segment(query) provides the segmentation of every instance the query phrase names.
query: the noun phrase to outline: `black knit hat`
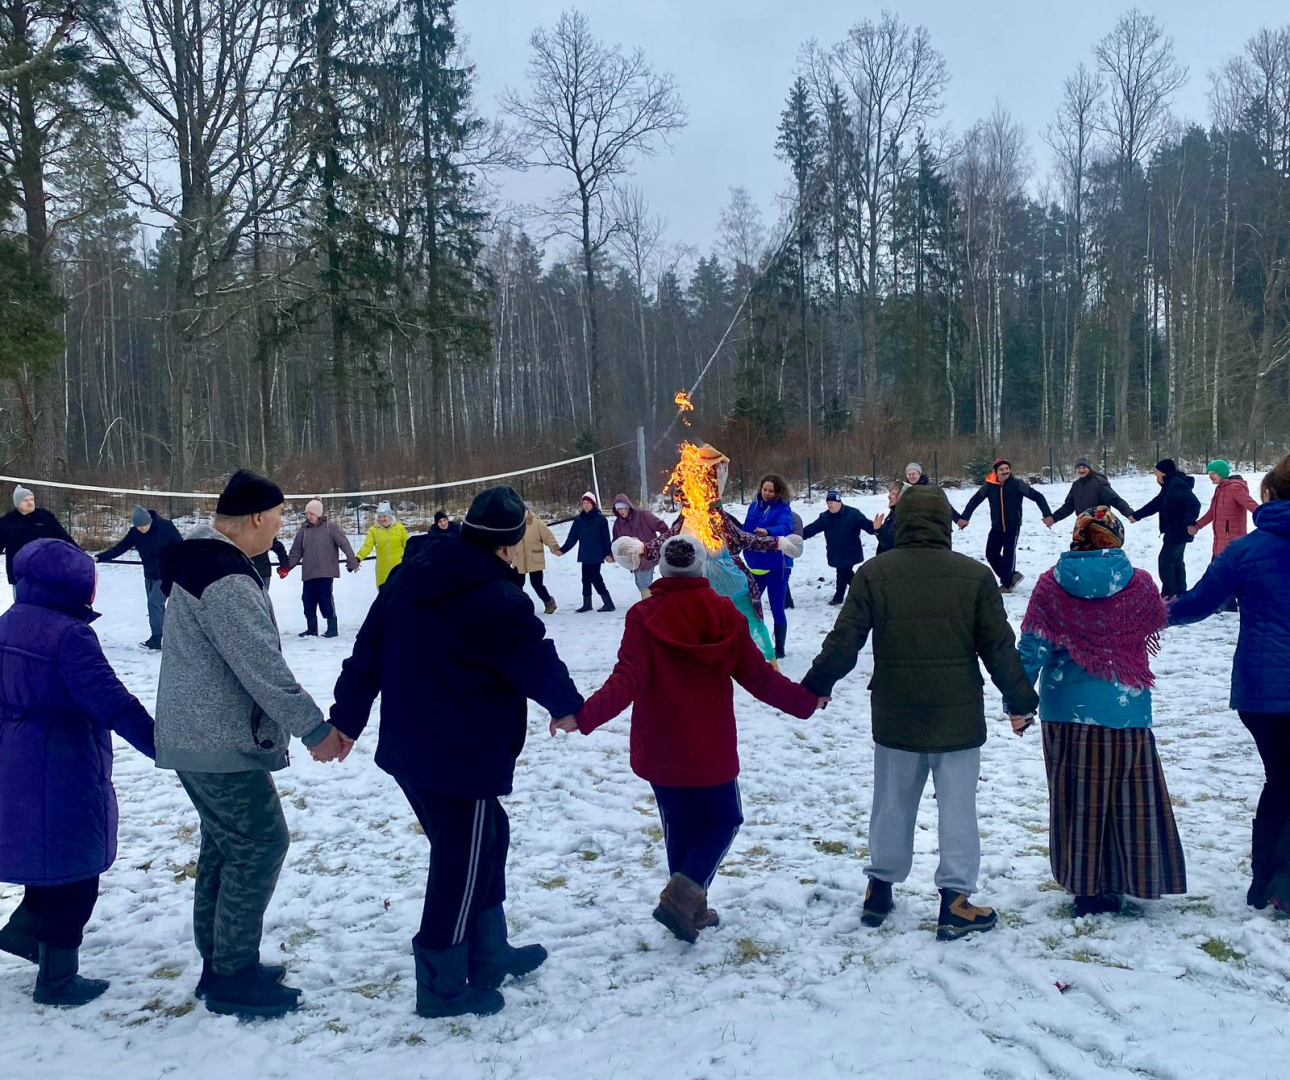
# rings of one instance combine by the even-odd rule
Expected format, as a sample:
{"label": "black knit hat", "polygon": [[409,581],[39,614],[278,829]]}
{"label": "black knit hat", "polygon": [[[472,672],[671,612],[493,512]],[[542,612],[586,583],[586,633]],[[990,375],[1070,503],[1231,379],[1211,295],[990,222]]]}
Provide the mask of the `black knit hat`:
{"label": "black knit hat", "polygon": [[1155,469],[1165,475],[1171,475],[1177,473],[1177,467],[1174,459],[1163,459],[1155,464]]}
{"label": "black knit hat", "polygon": [[507,485],[499,485],[480,492],[472,502],[461,528],[462,537],[492,548],[518,544],[523,537],[526,527],[526,508],[522,499],[516,491]]}
{"label": "black knit hat", "polygon": [[284,493],[276,484],[255,472],[241,468],[231,477],[219,498],[215,512],[221,516],[240,517],[269,510],[285,503]]}

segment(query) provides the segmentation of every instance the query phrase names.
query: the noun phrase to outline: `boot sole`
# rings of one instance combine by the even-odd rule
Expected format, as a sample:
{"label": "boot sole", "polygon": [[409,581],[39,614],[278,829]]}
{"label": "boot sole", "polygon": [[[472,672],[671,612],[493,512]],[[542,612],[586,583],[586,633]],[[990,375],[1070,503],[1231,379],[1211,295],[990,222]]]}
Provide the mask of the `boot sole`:
{"label": "boot sole", "polygon": [[938,926],[936,937],[938,941],[948,942],[955,941],[974,933],[983,933],[993,930],[998,923],[991,922],[987,924],[959,927],[943,925]]}
{"label": "boot sole", "polygon": [[208,997],[205,1002],[206,1010],[218,1015],[230,1015],[246,1018],[279,1018],[299,1010],[299,1001],[288,1005],[251,1005],[222,1002],[212,1000]]}
{"label": "boot sole", "polygon": [[417,1006],[416,1013],[419,1017],[427,1019],[440,1019],[457,1017],[466,1015],[489,1016],[497,1014],[504,1008],[505,999],[497,989],[487,991],[486,1000],[469,1005]]}
{"label": "boot sole", "polygon": [[696,931],[691,930],[670,910],[661,905],[653,911],[653,918],[665,927],[677,938],[690,944],[696,943],[698,935]]}
{"label": "boot sole", "polygon": [[863,911],[861,921],[862,925],[869,928],[876,928],[881,927],[889,916],[891,912],[881,912]]}

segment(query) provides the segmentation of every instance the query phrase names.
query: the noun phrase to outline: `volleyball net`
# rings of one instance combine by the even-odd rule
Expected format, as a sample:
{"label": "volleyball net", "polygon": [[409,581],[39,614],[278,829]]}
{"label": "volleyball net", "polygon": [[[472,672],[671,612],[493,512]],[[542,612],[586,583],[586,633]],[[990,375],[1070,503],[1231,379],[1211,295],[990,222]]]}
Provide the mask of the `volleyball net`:
{"label": "volleyball net", "polygon": [[[376,487],[354,491],[291,491],[286,496],[283,537],[286,544],[303,519],[306,502],[321,499],[327,515],[351,535],[362,534],[375,520],[378,507],[387,502],[397,518],[412,532],[428,530],[438,510],[446,512],[453,521],[460,522],[476,493],[490,486],[505,483],[515,488],[536,514],[551,524],[570,519],[578,511],[580,498],[587,490],[595,493],[601,506],[618,490],[638,490],[639,476],[623,446],[513,470],[438,483]],[[82,547],[91,552],[103,551],[121,539],[130,528],[133,508],[138,505],[175,521],[182,531],[214,518],[219,490],[185,492],[145,488],[114,487],[0,474],[0,484],[6,486],[5,499],[18,485],[34,492],[37,505],[51,511]]]}

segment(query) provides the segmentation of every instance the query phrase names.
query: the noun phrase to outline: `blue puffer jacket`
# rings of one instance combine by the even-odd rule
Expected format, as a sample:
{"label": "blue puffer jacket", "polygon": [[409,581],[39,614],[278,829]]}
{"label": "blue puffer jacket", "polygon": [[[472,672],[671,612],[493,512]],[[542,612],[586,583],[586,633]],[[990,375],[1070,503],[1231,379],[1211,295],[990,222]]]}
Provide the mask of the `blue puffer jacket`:
{"label": "blue puffer jacket", "polygon": [[1171,625],[1184,625],[1202,620],[1221,610],[1233,596],[1240,605],[1240,631],[1234,660],[1230,704],[1234,710],[1280,714],[1290,714],[1290,499],[1262,504],[1253,514],[1256,531],[1234,541],[1210,566],[1199,583],[1170,606]]}
{"label": "blue puffer jacket", "polygon": [[[769,535],[779,537],[794,535],[793,515],[790,504],[779,500],[767,502],[758,497],[747,512],[744,528],[744,532],[753,533],[760,528],[765,529]],[[764,553],[748,550],[744,556],[749,567],[753,571],[772,571],[792,566],[792,561],[786,558],[782,552]]]}
{"label": "blue puffer jacket", "polygon": [[18,600],[0,619],[0,880],[24,885],[55,886],[94,877],[110,867],[116,856],[118,810],[112,779],[114,729],[148,757],[155,757],[152,719],[138,700],[122,685],[106,659],[90,623],[98,616],[89,608],[96,588],[93,558],[63,540],[40,539],[23,547],[15,561]]}
{"label": "blue puffer jacket", "polygon": [[[1132,688],[1094,676],[1073,659],[1067,649],[1031,632],[1022,634],[1020,645],[1021,660],[1031,682],[1039,678],[1040,716],[1044,722],[1074,722],[1118,729],[1151,727],[1152,697],[1150,690]],[[1073,596],[1088,599],[1113,596],[1127,587],[1136,573],[1126,554],[1121,549],[1104,549],[1100,551],[1063,553],[1054,569],[1054,576],[1063,590]]]}

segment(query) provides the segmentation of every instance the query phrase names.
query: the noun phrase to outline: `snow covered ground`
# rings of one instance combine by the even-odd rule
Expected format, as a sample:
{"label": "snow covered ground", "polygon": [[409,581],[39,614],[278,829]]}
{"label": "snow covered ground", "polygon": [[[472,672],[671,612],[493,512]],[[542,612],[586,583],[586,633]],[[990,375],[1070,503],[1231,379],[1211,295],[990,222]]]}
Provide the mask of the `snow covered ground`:
{"label": "snow covered ground", "polygon": [[[1188,896],[1132,905],[1127,915],[1073,920],[1070,902],[1049,876],[1046,784],[1039,735],[1013,738],[993,689],[980,795],[985,854],[980,899],[1003,913],[997,932],[951,945],[934,941],[935,802],[924,796],[913,877],[897,889],[898,911],[880,931],[860,927],[872,759],[867,693],[869,649],[828,710],[805,724],[776,714],[738,691],[746,825],[710,895],[723,920],[693,948],[672,939],[649,915],[667,871],[650,789],[629,772],[626,716],[591,737],[551,739],[537,707],[509,809],[513,824],[508,911],[515,941],[542,940],[552,958],[533,978],[505,989],[507,1008],[494,1018],[448,1022],[417,1019],[409,941],[418,923],[428,848],[395,784],[374,766],[375,725],[345,765],[316,765],[302,750],[279,778],[294,843],[266,924],[265,957],[285,960],[306,1001],[298,1016],[248,1024],[208,1014],[190,995],[199,973],[189,922],[198,819],[176,781],[121,744],[116,775],[122,813],[120,848],[82,952],[84,971],[113,980],[106,996],[82,1010],[41,1009],[29,1000],[35,970],[0,954],[0,1077],[227,1078],[658,1078],[894,1076],[901,1077],[1287,1077],[1290,925],[1245,908],[1250,822],[1262,779],[1257,754],[1226,699],[1238,617],[1230,614],[1168,634],[1157,662],[1156,729],[1188,859]],[[611,668],[633,584],[621,569],[606,571],[619,613],[578,615],[578,569],[570,557],[547,569],[560,610],[546,623],[583,691],[594,690]],[[374,590],[371,564],[338,583],[342,638],[301,640],[300,577],[272,583],[289,663],[323,706]],[[107,567],[103,567],[96,627],[119,674],[148,705],[154,701],[159,659],[137,648],[147,628],[139,567]],[[787,674],[800,678],[835,616],[822,537],[797,565]],[[1027,580],[1005,603],[1017,626],[1035,579],[1068,543],[1068,528],[1044,529],[1030,504],[1018,563]],[[1130,527],[1130,557],[1154,572],[1158,541],[1155,520]],[[956,546],[977,556],[989,525],[983,508]],[[1116,486],[1136,506],[1155,493],[1153,479],[1121,479]],[[1207,533],[1187,553],[1193,583],[1210,558]],[[0,884],[0,918],[16,904],[21,890]],[[884,498],[851,499],[872,516]],[[1055,507],[1065,489],[1043,489]],[[824,505],[798,508],[808,522]]]}

